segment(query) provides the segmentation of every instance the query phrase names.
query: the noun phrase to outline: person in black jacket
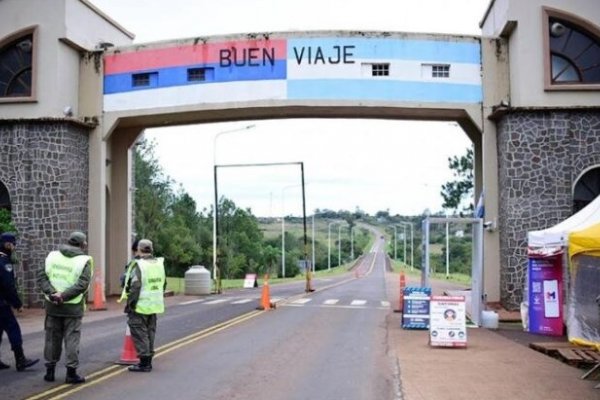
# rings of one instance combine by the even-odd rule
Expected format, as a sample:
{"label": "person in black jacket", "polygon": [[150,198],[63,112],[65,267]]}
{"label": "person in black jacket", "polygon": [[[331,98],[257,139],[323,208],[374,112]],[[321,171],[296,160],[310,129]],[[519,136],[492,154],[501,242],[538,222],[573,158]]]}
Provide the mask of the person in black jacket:
{"label": "person in black jacket", "polygon": [[17,371],[23,371],[37,363],[40,359],[29,359],[25,357],[22,345],[23,345],[22,337],[20,327],[12,309],[23,312],[23,305],[18,295],[15,278],[12,257],[16,244],[16,237],[11,233],[4,233],[0,235],[0,334],[6,331],[13,352],[14,352]]}

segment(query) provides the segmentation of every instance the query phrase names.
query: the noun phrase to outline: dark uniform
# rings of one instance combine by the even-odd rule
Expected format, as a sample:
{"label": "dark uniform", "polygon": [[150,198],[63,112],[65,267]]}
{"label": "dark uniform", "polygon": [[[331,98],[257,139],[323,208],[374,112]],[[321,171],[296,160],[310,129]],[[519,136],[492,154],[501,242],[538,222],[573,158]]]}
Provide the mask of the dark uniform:
{"label": "dark uniform", "polygon": [[23,351],[23,342],[20,327],[13,312],[13,308],[22,312],[22,303],[18,295],[12,261],[12,254],[16,243],[16,239],[14,235],[10,233],[3,233],[0,237],[0,335],[5,331],[7,335],[13,352],[14,352],[17,371],[22,371],[38,362],[40,359],[31,360],[26,358]]}
{"label": "dark uniform", "polygon": [[[79,364],[79,348],[82,319],[85,307],[86,297],[92,274],[92,259],[84,253],[87,243],[85,234],[78,232],[73,232],[70,236],[67,245],[60,246],[58,251],[49,254],[45,265],[38,270],[38,285],[46,297],[45,306],[46,311],[45,326],[45,341],[44,354],[47,370],[44,380],[51,382],[55,380],[55,367],[61,356],[63,341],[65,346],[67,374],[65,379],[66,383],[76,384],[85,382],[85,378],[78,375],[76,370]],[[81,270],[78,276],[67,275],[72,282],[67,279],[60,283],[64,287],[58,287],[61,277],[60,272],[73,265],[78,265]]]}
{"label": "dark uniform", "polygon": [[[131,261],[121,299],[127,299],[125,310],[128,316],[128,324],[136,350],[140,359],[140,363],[129,367],[129,371],[140,372],[150,372],[152,368],[152,359],[154,355],[154,344],[157,322],[157,313],[164,311],[164,304],[163,295],[166,288],[166,279],[164,273],[163,258],[156,258],[152,257],[153,247],[151,240],[143,239],[138,242],[138,253],[136,258]],[[146,262],[152,264],[152,269],[162,276],[156,280],[164,280],[159,293],[157,293],[158,288],[154,288],[154,293],[160,295],[157,301],[160,304],[156,310],[156,303],[147,309],[140,303],[148,301],[144,296],[145,286],[148,279],[143,276],[140,264]]]}

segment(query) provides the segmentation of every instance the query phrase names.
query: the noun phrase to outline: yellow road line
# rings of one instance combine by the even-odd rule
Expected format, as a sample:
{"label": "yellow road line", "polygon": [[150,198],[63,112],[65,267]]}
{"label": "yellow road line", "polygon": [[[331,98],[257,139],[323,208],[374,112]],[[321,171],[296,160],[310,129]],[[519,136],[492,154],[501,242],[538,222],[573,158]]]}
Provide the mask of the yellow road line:
{"label": "yellow road line", "polygon": [[[128,367],[124,367],[119,365],[115,365],[93,373],[87,376],[88,382],[75,386],[68,384],[64,384],[33,396],[27,398],[26,400],[48,399],[57,400],[97,384],[122,373],[126,371]],[[205,329],[164,345],[156,349],[156,354],[154,358],[159,357],[172,351],[219,332],[255,317],[266,311],[252,311],[240,316]],[[52,394],[62,392],[53,397]],[[100,376],[97,380],[93,378]]]}

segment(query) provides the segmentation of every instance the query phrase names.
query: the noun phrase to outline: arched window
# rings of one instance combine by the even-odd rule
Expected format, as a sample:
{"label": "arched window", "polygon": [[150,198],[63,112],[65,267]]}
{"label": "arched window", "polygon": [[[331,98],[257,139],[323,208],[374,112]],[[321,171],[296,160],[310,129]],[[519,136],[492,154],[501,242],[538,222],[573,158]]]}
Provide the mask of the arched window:
{"label": "arched window", "polygon": [[17,34],[0,43],[0,99],[29,98],[33,96],[33,76],[34,32],[32,29],[28,29],[25,33]]}
{"label": "arched window", "polygon": [[583,208],[597,197],[600,193],[600,167],[596,167],[588,171],[581,176],[575,185],[573,197],[573,207],[575,213]]}
{"label": "arched window", "polygon": [[11,209],[11,205],[9,193],[5,185],[1,182],[0,183],[0,209],[6,209],[10,210]]}
{"label": "arched window", "polygon": [[545,25],[545,41],[547,45],[548,62],[546,70],[547,89],[575,88],[588,89],[596,89],[600,87],[600,30],[596,26],[573,15],[561,12],[553,9],[545,8],[546,16]]}

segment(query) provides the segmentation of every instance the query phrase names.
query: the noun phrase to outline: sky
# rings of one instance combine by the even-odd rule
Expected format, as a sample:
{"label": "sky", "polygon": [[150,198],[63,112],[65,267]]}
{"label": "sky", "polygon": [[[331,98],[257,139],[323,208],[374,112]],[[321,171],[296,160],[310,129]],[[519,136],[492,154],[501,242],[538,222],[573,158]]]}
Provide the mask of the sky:
{"label": "sky", "polygon": [[[428,122],[381,120],[305,119],[227,122],[145,130],[145,137],[156,142],[156,155],[165,173],[195,199],[199,210],[210,208],[214,201],[213,165],[281,163],[285,165],[266,167],[223,167],[218,169],[218,194],[233,200],[238,207],[249,208],[258,216],[302,215],[302,200],[300,162],[304,169],[306,211],[309,216],[315,209],[363,211],[373,215],[378,211],[388,211],[393,215],[420,215],[426,210],[434,212],[442,210],[441,185],[453,179],[447,158],[464,155],[471,142],[455,122]],[[216,0],[90,0],[99,8],[136,36],[134,44],[190,37],[241,33],[325,30],[365,30],[480,35],[479,25],[490,0],[381,0],[374,2],[351,0]]]}

